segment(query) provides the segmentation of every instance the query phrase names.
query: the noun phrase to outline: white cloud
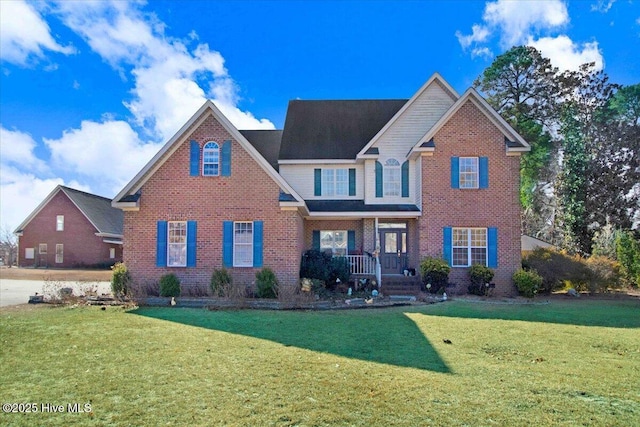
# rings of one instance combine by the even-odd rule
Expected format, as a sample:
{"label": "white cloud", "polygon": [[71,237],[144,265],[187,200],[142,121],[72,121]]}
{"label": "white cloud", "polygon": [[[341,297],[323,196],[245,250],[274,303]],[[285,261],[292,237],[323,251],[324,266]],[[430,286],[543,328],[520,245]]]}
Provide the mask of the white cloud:
{"label": "white cloud", "polygon": [[[170,138],[208,98],[212,98],[234,125],[240,129],[273,129],[274,125],[266,119],[257,120],[251,113],[240,110],[236,85],[224,66],[224,59],[220,53],[210,49],[207,44],[198,44],[192,49],[187,45],[197,39],[197,35],[192,31],[184,41],[169,37],[164,33],[165,25],[153,15],[143,13],[136,5],[121,2],[90,4],[83,2],[60,2],[58,10],[64,23],[86,40],[93,50],[99,54],[111,65],[125,75],[125,69],[129,67],[136,84],[131,91],[133,99],[125,104],[133,114],[135,123],[151,133],[153,137],[164,140]],[[213,82],[204,90],[201,82]]]}
{"label": "white cloud", "polygon": [[611,8],[615,2],[617,0],[598,0],[596,3],[591,5],[591,11],[595,11],[603,13],[607,13]]}
{"label": "white cloud", "polygon": [[106,120],[100,123],[92,121],[82,121],[80,129],[72,129],[64,131],[62,137],[58,139],[44,139],[46,146],[50,149],[52,162],[55,167],[64,170],[72,171],[95,191],[106,194],[114,194],[122,188],[153,156],[160,148],[162,144],[153,144],[145,143],[139,139],[138,135],[127,122],[121,121]]}
{"label": "white cloud", "polygon": [[472,27],[472,34],[467,36],[463,35],[460,31],[456,31],[455,35],[463,49],[467,48],[473,43],[483,42],[487,39],[490,34],[490,30],[485,26],[474,24]]}
{"label": "white cloud", "polygon": [[39,171],[44,172],[48,170],[47,164],[35,156],[34,151],[37,145],[36,141],[29,134],[22,132],[9,130],[0,125],[0,164],[3,169],[12,165]]}
{"label": "white cloud", "polygon": [[17,1],[0,1],[0,58],[5,61],[23,66],[29,65],[34,57],[41,58],[45,57],[44,50],[56,52],[68,55],[74,53],[75,49],[71,46],[62,46],[52,38],[49,26],[39,13],[28,2],[15,0]]}
{"label": "white cloud", "polygon": [[493,53],[489,48],[485,46],[486,47],[480,47],[472,49],[471,56],[474,57],[481,57],[485,58],[490,59],[493,57]]}
{"label": "white cloud", "polygon": [[486,4],[483,19],[489,26],[500,30],[501,45],[506,48],[522,43],[535,31],[554,29],[564,26],[569,22],[568,10],[564,2],[560,0],[538,1],[519,1],[499,0],[495,2]]}
{"label": "white cloud", "polygon": [[595,62],[595,70],[601,70],[604,66],[604,60],[597,41],[582,44],[581,46],[575,43],[568,36],[562,35],[557,37],[546,37],[536,40],[530,39],[527,44],[534,47],[541,52],[542,56],[549,58],[552,64],[562,70],[578,70],[579,66],[585,63]]}

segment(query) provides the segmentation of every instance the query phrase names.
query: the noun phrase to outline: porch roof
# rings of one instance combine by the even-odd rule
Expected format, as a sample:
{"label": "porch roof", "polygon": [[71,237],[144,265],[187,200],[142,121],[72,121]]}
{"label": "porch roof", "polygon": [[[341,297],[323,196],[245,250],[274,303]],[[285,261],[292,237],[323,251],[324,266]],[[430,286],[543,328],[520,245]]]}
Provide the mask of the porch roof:
{"label": "porch roof", "polygon": [[305,200],[306,204],[310,212],[395,212],[420,212],[420,210],[415,204],[365,204],[363,200]]}

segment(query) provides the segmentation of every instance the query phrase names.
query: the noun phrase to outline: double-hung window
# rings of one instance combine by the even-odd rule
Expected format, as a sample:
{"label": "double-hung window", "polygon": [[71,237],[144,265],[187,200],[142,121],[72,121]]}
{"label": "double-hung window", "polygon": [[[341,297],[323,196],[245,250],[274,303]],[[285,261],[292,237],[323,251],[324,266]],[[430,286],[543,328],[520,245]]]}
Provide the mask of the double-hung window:
{"label": "double-hung window", "polygon": [[321,186],[322,190],[322,196],[349,196],[349,173],[348,169],[322,169],[322,182]]}
{"label": "double-hung window", "polygon": [[234,222],[233,245],[233,267],[249,267],[253,266],[253,244],[254,240],[253,235],[253,222]]}
{"label": "double-hung window", "polygon": [[334,256],[347,256],[348,238],[347,231],[320,231],[320,251],[331,251]]}
{"label": "double-hung window", "polygon": [[452,233],[452,267],[464,267],[476,264],[487,265],[487,228],[453,228]]}
{"label": "double-hung window", "polygon": [[168,224],[167,267],[184,267],[187,263],[187,221],[170,221]]}
{"label": "double-hung window", "polygon": [[56,231],[63,231],[64,229],[64,215],[57,215],[56,220]]}
{"label": "double-hung window", "polygon": [[383,178],[384,196],[401,196],[401,187],[402,183],[401,174],[401,167],[399,162],[395,159],[388,159],[385,163],[383,171]]}
{"label": "double-hung window", "polygon": [[204,145],[203,152],[203,176],[216,176],[220,175],[220,150],[219,145],[215,142],[209,142]]}
{"label": "double-hung window", "polygon": [[478,157],[460,157],[459,162],[459,188],[466,189],[475,189],[479,188],[479,170]]}

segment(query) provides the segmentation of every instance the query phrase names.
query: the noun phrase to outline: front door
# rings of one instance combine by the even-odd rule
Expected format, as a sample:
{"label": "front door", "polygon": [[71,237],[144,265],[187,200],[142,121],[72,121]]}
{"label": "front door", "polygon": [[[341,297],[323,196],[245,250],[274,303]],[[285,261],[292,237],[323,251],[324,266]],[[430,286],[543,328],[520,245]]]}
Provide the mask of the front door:
{"label": "front door", "polygon": [[407,265],[407,230],[380,229],[381,249],[380,260],[382,274],[402,274]]}

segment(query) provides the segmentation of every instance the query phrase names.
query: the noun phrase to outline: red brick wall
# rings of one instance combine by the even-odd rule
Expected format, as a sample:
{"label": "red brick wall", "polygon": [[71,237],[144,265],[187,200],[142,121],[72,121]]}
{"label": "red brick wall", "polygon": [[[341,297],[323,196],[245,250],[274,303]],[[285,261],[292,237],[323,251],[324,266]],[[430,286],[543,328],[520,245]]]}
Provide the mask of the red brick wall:
{"label": "red brick wall", "polygon": [[[122,260],[122,246],[103,242],[103,238],[95,235],[96,230],[88,220],[62,191],[58,191],[36,216],[28,223],[19,239],[19,265],[25,267],[35,267],[64,268],[94,266],[101,264],[110,264]],[[56,244],[63,244],[63,263],[56,263]],[[56,231],[56,219],[57,215],[64,215],[64,231]],[[34,248],[34,259],[25,259],[25,248]],[[39,255],[39,243],[47,243],[47,254]],[[116,248],[116,259],[110,259],[110,248]]]}
{"label": "red brick wall", "polygon": [[[175,272],[185,287],[196,286],[208,289],[213,270],[222,267],[222,239],[223,221],[263,221],[263,266],[271,268],[276,274],[281,284],[292,285],[298,281],[300,255],[303,249],[302,219],[295,210],[281,210],[278,203],[279,187],[272,179],[211,115],[199,127],[188,130],[184,141],[169,158],[148,180],[141,189],[140,210],[136,212],[125,212],[124,231],[124,260],[134,280],[140,284],[156,284],[162,275]],[[162,268],[156,267],[156,224],[158,220],[172,221],[196,220],[197,227],[196,267],[170,267]],[[190,176],[189,169],[190,140],[195,140],[202,146],[209,141],[221,143],[226,140],[232,140],[231,177]],[[229,268],[235,283],[254,284],[257,268],[237,268]]]}
{"label": "red brick wall", "polygon": [[[504,136],[479,109],[476,105],[469,101],[458,110],[454,115],[437,133],[434,138],[436,147],[433,157],[424,157],[422,162],[423,202],[422,209],[423,215],[419,221],[421,255],[443,256],[443,227],[498,227],[498,266],[494,279],[497,295],[512,295],[516,293],[510,277],[521,264],[520,244],[519,157],[508,157],[505,151]],[[489,158],[489,188],[474,190],[451,189],[450,180],[450,160],[451,156],[485,156]],[[468,283],[467,268],[451,268],[450,281],[461,284],[460,289],[465,292]]]}

